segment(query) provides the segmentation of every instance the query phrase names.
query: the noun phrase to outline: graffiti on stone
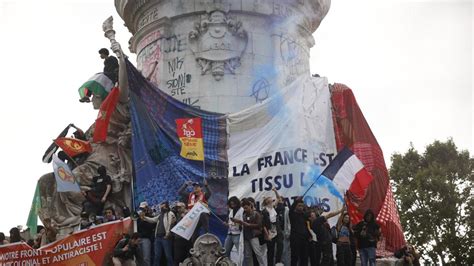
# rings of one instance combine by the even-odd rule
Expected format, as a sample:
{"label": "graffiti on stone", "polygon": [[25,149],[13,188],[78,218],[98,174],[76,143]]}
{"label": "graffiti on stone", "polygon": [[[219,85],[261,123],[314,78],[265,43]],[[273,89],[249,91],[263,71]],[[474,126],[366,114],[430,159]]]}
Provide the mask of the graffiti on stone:
{"label": "graffiti on stone", "polygon": [[179,71],[182,69],[184,61],[184,58],[178,57],[176,57],[169,61],[168,62],[168,72],[173,76],[171,77],[175,77],[177,71]]}
{"label": "graffiti on stone", "polygon": [[196,108],[201,109],[201,106],[199,104],[199,99],[197,98],[198,99],[193,99],[189,97],[187,98],[182,99],[182,102],[188,105],[192,106]]}
{"label": "graffiti on stone", "polygon": [[186,84],[190,83],[192,78],[191,74],[188,74],[184,72],[184,73],[179,74],[175,77],[172,79],[167,80],[166,85],[170,92],[171,96],[175,96],[182,95],[186,94],[185,87],[186,89]]}
{"label": "graffiti on stone", "polygon": [[254,97],[257,103],[260,103],[269,97],[270,90],[270,86],[271,86],[268,80],[264,78],[260,78],[253,84],[252,89],[252,93],[250,96]]}
{"label": "graffiti on stone", "polygon": [[283,67],[283,71],[287,77],[284,82],[286,85],[290,83],[295,80],[295,78],[307,70],[307,64],[304,58],[306,58],[310,55],[307,55],[305,50],[301,44],[296,41],[291,37],[286,35],[279,35],[280,42],[279,43],[280,56],[282,61]]}

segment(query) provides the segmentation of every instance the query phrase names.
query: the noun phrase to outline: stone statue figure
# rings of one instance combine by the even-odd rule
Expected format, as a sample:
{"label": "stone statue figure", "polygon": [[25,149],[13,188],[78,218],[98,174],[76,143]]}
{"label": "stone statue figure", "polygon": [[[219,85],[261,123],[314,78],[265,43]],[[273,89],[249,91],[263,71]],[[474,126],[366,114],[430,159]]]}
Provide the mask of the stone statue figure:
{"label": "stone statue figure", "polygon": [[[106,207],[112,206],[120,214],[123,207],[131,207],[131,186],[132,170],[131,147],[131,127],[130,116],[128,106],[128,82],[125,68],[121,67],[119,72],[120,96],[116,108],[111,117],[106,141],[102,143],[92,143],[92,152],[88,157],[85,162],[73,169],[73,174],[81,186],[81,190],[88,190],[92,180],[93,176],[97,175],[97,168],[102,165],[106,167],[108,175],[112,177],[112,191],[105,204]],[[81,193],[71,192],[57,192],[55,179],[53,173],[49,173],[42,176],[39,180],[39,187],[41,199],[41,208],[38,215],[43,222],[48,217],[60,228],[70,228],[79,223],[83,203],[85,199]],[[111,20],[106,30],[104,22],[104,29],[106,37],[110,38],[112,45],[112,50],[116,53],[119,60],[120,66],[125,66],[124,55],[119,45],[115,40],[111,31]],[[93,95],[92,102],[94,109],[99,109],[101,104],[104,99],[97,95]],[[94,127],[93,124],[86,133],[90,138]]]}
{"label": "stone statue figure", "polygon": [[196,239],[193,247],[190,251],[191,256],[182,262],[179,266],[203,266],[207,265],[226,266],[232,266],[236,265],[229,258],[225,256],[225,250],[222,246],[221,242],[215,235],[209,234],[205,234]]}

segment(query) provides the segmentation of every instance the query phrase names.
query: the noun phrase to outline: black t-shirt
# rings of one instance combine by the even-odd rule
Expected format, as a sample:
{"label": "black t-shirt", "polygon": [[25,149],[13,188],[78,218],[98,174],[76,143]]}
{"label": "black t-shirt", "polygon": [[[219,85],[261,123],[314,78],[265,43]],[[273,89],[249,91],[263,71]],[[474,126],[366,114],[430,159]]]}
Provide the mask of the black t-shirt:
{"label": "black t-shirt", "polygon": [[97,176],[93,177],[93,187],[92,189],[98,197],[103,197],[104,193],[105,194],[107,187],[107,185],[112,185],[112,181],[110,176],[106,175],[105,177],[103,176]]}
{"label": "black t-shirt", "polygon": [[118,78],[118,74],[119,64],[117,58],[113,56],[108,56],[104,61],[104,69],[103,71],[105,75],[111,79],[114,83],[116,82]]}
{"label": "black t-shirt", "polygon": [[358,247],[361,248],[376,247],[379,235],[379,231],[380,229],[379,225],[375,222],[368,223],[364,221],[362,221],[356,225],[354,230],[358,241]]}
{"label": "black t-shirt", "polygon": [[305,239],[309,239],[310,235],[306,223],[306,217],[305,213],[303,213],[297,212],[292,209],[290,209],[289,218],[290,216],[291,232],[291,236]]}
{"label": "black t-shirt", "polygon": [[282,203],[278,203],[275,209],[277,213],[279,226],[282,231],[285,227],[285,221],[284,217],[285,211],[285,205]]}
{"label": "black t-shirt", "polygon": [[323,216],[318,216],[313,223],[312,228],[316,235],[319,243],[324,244],[331,243],[331,236],[330,227],[328,223],[326,218]]}
{"label": "black t-shirt", "polygon": [[[141,238],[153,238],[156,225],[155,223],[151,223],[138,219],[137,222],[137,230],[140,235]],[[151,217],[150,215],[146,215],[147,217]]]}

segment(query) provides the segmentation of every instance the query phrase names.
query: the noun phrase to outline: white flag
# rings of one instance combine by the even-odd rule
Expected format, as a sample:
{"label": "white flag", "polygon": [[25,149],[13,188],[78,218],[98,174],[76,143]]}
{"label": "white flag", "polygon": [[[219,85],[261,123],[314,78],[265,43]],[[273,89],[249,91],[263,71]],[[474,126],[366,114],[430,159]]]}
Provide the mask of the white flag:
{"label": "white flag", "polygon": [[171,229],[172,232],[182,237],[187,240],[189,240],[193,234],[199,222],[200,215],[203,213],[208,213],[210,212],[208,208],[200,202],[199,202],[194,205],[194,206],[181,220],[178,224]]}
{"label": "white flag", "polygon": [[58,192],[79,192],[81,191],[79,185],[75,180],[74,176],[72,172],[69,168],[68,165],[59,159],[55,153],[53,156],[53,166],[57,189]]}

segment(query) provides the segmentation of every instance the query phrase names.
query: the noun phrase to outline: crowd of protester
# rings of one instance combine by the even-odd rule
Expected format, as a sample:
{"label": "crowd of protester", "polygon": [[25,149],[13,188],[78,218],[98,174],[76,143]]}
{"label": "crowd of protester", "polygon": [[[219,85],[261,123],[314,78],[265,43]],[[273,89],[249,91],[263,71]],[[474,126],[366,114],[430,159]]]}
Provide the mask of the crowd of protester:
{"label": "crowd of protester", "polygon": [[[235,262],[243,254],[243,265],[322,265],[355,265],[358,252],[361,265],[375,265],[376,258],[375,251],[380,235],[380,229],[371,210],[367,210],[361,222],[352,226],[350,217],[345,208],[328,213],[320,206],[307,206],[301,197],[296,198],[291,205],[287,207],[286,200],[274,189],[275,197],[264,197],[260,210],[253,198],[243,198],[231,197],[228,201],[229,213],[225,225],[228,229],[224,243],[225,255]],[[137,232],[123,236],[114,249],[112,261],[114,265],[158,265],[177,266],[187,258],[194,242],[200,234],[209,232],[209,214],[203,212],[192,237],[188,240],[172,232],[173,226],[177,224],[197,202],[207,203],[211,193],[206,183],[202,184],[198,183],[186,182],[179,191],[183,201],[171,203],[164,201],[159,206],[159,210],[155,211],[145,202],[141,202],[136,212],[132,213],[125,207],[122,211],[125,217],[131,215],[137,224]],[[93,183],[89,191],[85,193],[86,198],[78,230],[84,230],[105,223],[121,219],[114,208],[104,207],[111,185],[110,178],[100,166],[97,176],[93,178]],[[50,219],[45,219],[42,226],[38,226],[38,232],[35,238],[26,241],[31,247],[36,248],[55,241],[58,231]],[[402,265],[419,265],[420,255],[410,244],[393,254],[400,260]],[[0,245],[24,241],[17,227],[11,229],[9,239],[0,231]],[[328,220],[339,215],[336,226],[330,227]],[[186,193],[186,187],[193,186],[192,192]],[[244,240],[243,246],[239,241]],[[332,247],[336,247],[335,253]],[[243,247],[243,251],[238,250]]]}
{"label": "crowd of protester", "polygon": [[[241,253],[243,257],[243,265],[323,265],[355,265],[358,252],[361,265],[375,265],[376,258],[375,251],[380,235],[380,229],[371,210],[367,210],[361,222],[353,225],[345,207],[333,212],[325,212],[321,206],[307,206],[301,197],[296,198],[290,206],[286,205],[287,200],[278,194],[277,190],[273,189],[275,197],[264,197],[260,210],[252,197],[240,199],[232,196],[228,201],[229,217],[224,223],[228,230],[224,243],[225,255],[236,263]],[[141,202],[138,209],[132,215],[126,206],[122,211],[125,217],[131,215],[137,224],[137,232],[124,235],[114,248],[112,261],[114,265],[158,265],[177,266],[187,258],[194,242],[200,234],[209,232],[209,214],[203,212],[192,237],[188,240],[170,231],[198,201],[206,204],[212,193],[207,184],[187,182],[178,190],[183,201],[171,203],[163,201],[156,212],[147,202]],[[84,193],[86,198],[78,229],[83,230],[105,223],[121,219],[114,208],[104,206],[111,188],[111,181],[104,168],[99,166],[98,175],[94,177],[90,190]],[[19,228],[10,229],[9,239],[0,231],[0,245],[24,241],[34,249],[55,241],[59,231],[50,219],[45,219],[42,226],[38,226],[38,232],[35,238],[26,240],[22,238]],[[419,265],[419,254],[412,246],[408,245],[393,254],[400,260],[402,265]],[[339,215],[336,226],[330,227],[328,220]],[[186,192],[189,185],[193,188],[191,192]],[[243,246],[239,241],[244,240]]]}
{"label": "crowd of protester", "polygon": [[[320,206],[307,206],[301,197],[296,198],[290,206],[286,205],[287,200],[278,194],[277,190],[273,189],[274,197],[264,197],[260,209],[252,197],[240,199],[234,196],[228,199],[229,218],[223,222],[228,229],[224,243],[225,255],[235,262],[243,255],[243,265],[292,265],[356,265],[357,251],[362,265],[375,265],[376,256],[375,251],[380,235],[380,229],[371,210],[367,210],[361,222],[352,226],[350,217],[345,208],[328,213]],[[89,190],[84,192],[85,199],[78,229],[83,230],[91,228],[100,224],[118,220],[131,215],[137,224],[137,232],[124,235],[114,248],[112,261],[114,265],[158,265],[177,266],[187,258],[194,242],[200,234],[209,232],[209,214],[203,212],[192,237],[188,240],[170,231],[197,202],[207,203],[212,194],[206,182],[202,184],[188,181],[178,191],[183,201],[171,203],[162,201],[157,212],[145,202],[141,202],[136,212],[132,213],[125,207],[121,211],[125,216],[119,217],[114,209],[105,205],[111,190],[111,178],[107,174],[105,167],[100,166]],[[36,248],[55,241],[59,231],[50,219],[45,219],[42,226],[38,226],[38,233],[35,238],[26,241],[31,247]],[[394,254],[405,265],[419,265],[419,254],[409,245]],[[12,228],[8,239],[0,232],[0,245],[24,241],[18,228]],[[339,215],[336,226],[330,227],[328,220]],[[333,246],[336,247],[336,263],[333,254]],[[192,191],[186,192],[191,185]]]}

